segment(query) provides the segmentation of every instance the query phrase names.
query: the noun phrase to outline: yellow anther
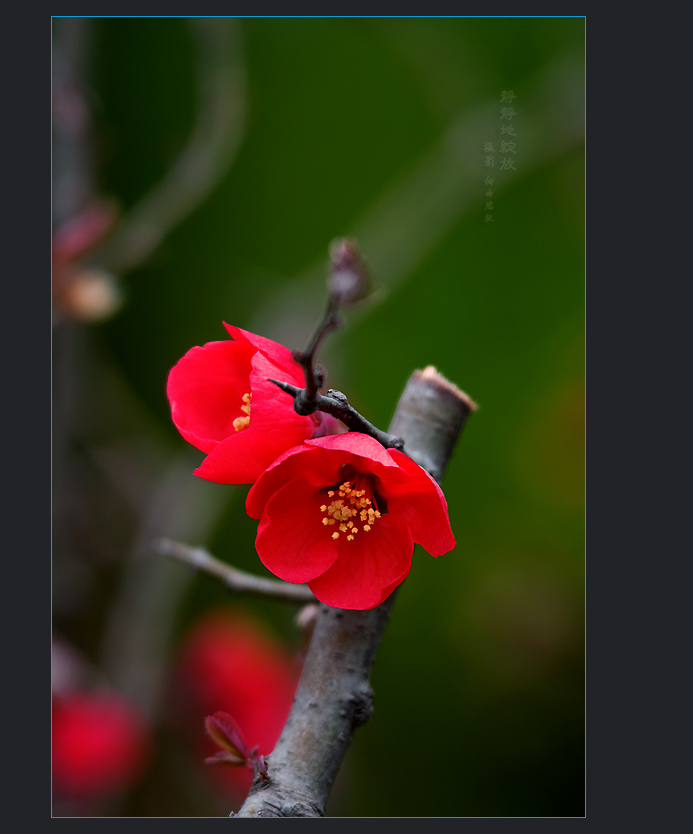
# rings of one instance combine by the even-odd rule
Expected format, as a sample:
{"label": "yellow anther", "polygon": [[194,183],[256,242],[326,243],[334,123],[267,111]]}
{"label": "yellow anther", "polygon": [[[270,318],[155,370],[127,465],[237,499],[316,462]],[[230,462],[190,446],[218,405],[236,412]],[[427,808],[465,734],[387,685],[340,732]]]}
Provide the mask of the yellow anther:
{"label": "yellow anther", "polygon": [[239,417],[233,420],[232,424],[236,432],[242,431],[248,427],[250,419],[250,412],[251,408],[250,404],[251,398],[251,393],[245,393],[242,398],[243,405],[241,405],[241,410],[246,416]]}
{"label": "yellow anther", "polygon": [[[359,528],[355,525],[355,521],[367,522],[361,526],[365,533],[370,531],[376,519],[380,517],[380,512],[374,509],[373,501],[368,488],[355,489],[350,481],[344,481],[335,489],[327,490],[327,496],[332,499],[330,503],[320,505],[320,512],[326,515],[321,519],[324,526],[338,525],[338,531],[332,532],[332,539],[338,539],[340,532],[347,533],[347,541],[353,541],[355,534],[359,532]],[[363,476],[359,476],[361,480],[363,484]]]}

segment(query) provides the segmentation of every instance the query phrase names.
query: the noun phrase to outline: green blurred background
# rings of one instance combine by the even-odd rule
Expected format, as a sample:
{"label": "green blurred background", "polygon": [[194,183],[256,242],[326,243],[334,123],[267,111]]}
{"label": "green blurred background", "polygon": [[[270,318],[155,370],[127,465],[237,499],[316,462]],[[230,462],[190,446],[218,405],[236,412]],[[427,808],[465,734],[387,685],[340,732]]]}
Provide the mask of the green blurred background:
{"label": "green blurred background", "polygon": [[[123,301],[100,314],[55,293],[53,632],[143,710],[159,740],[151,765],[140,782],[107,809],[112,816],[202,816],[228,813],[231,807],[190,785],[169,760],[175,743],[165,725],[167,667],[186,626],[211,605],[237,606],[254,613],[294,650],[299,642],[293,611],[287,604],[229,596],[220,584],[155,554],[150,543],[159,534],[206,547],[218,557],[253,573],[267,575],[254,552],[255,523],[244,514],[245,488],[204,483],[191,473],[203,456],[182,439],[171,423],[164,387],[169,369],[191,346],[226,338],[222,320],[299,348],[306,343],[323,303],[328,246],[335,237],[355,236],[380,290],[374,303],[352,312],[321,354],[330,379],[372,423],[386,428],[410,372],[432,363],[480,404],[464,431],[443,483],[458,548],[435,561],[417,546],[411,574],[402,587],[372,673],[376,714],[354,737],[327,811],[337,816],[583,816],[584,812],[584,466],[584,19],[580,17],[258,18],[53,18],[54,89],[81,98],[82,118],[70,119],[65,95],[54,108],[54,215],[56,226],[75,216],[95,197],[113,198],[122,212],[112,235],[81,262]],[[515,137],[500,135],[501,91],[513,91]],[[500,141],[516,142],[515,170],[501,170]],[[485,143],[495,144],[494,168],[486,167]]]}

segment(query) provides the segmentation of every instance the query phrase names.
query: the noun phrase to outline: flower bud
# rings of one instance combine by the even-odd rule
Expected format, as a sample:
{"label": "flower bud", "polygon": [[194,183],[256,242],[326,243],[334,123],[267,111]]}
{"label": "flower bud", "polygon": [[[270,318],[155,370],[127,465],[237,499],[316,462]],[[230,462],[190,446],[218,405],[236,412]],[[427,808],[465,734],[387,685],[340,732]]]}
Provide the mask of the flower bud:
{"label": "flower bud", "polygon": [[372,283],[358,249],[357,243],[349,239],[337,239],[330,245],[330,259],[331,265],[327,283],[329,295],[332,301],[340,305],[348,305],[357,303],[368,297],[372,292]]}

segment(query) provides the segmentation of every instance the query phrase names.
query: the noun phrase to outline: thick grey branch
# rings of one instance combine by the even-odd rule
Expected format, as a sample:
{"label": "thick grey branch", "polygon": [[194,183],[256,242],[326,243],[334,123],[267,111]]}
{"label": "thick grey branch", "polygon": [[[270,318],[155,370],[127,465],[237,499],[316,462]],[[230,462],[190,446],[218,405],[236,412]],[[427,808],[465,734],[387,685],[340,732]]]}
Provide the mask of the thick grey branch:
{"label": "thick grey branch", "polygon": [[316,602],[314,595],[306,586],[296,585],[278,580],[272,580],[254,576],[233,567],[217,559],[202,548],[194,548],[179,542],[164,538],[160,538],[153,543],[154,549],[161,554],[173,557],[193,567],[221,579],[228,588],[235,592],[255,594],[302,604]]}
{"label": "thick grey branch", "polygon": [[[254,782],[248,797],[236,816],[245,817],[323,816],[331,788],[355,729],[371,717],[373,698],[369,677],[376,653],[396,595],[393,593],[384,603],[368,611],[341,610],[321,604],[294,704],[281,736],[268,761],[269,780]],[[430,367],[412,374],[398,405],[389,430],[404,437],[407,452],[439,481],[442,477],[466,418],[476,407],[469,397]]]}

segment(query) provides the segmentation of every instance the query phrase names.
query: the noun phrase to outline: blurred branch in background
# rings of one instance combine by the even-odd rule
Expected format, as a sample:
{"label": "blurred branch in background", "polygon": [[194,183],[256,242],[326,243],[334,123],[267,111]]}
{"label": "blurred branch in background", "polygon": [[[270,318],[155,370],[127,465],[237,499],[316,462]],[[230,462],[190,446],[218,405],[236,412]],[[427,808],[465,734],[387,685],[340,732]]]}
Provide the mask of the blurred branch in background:
{"label": "blurred branch in background", "polygon": [[241,141],[245,122],[245,76],[238,23],[232,18],[188,18],[187,22],[196,48],[198,99],[197,119],[190,140],[164,178],[140,200],[118,226],[108,240],[92,257],[94,263],[114,274],[122,274],[140,264],[151,254],[168,232],[198,205],[227,170]]}
{"label": "blurred branch in background", "polygon": [[[172,229],[200,204],[228,169],[242,139],[245,122],[245,75],[238,24],[233,18],[187,18],[187,23],[195,48],[197,75],[197,113],[190,139],[161,181],[152,187],[127,214],[116,221],[109,209],[110,229],[101,224],[99,236],[75,253],[68,270],[54,264],[54,292],[55,320],[59,324],[62,314],[77,320],[97,320],[115,312],[121,302],[114,281],[144,262]],[[54,177],[53,218],[56,229],[79,221],[80,217],[105,203],[95,190],[93,131],[89,102],[89,65],[93,22],[88,18],[55,18],[54,23]]]}
{"label": "blurred branch in background", "polygon": [[163,555],[167,555],[221,580],[229,590],[238,593],[249,593],[302,604],[315,602],[315,598],[311,591],[303,585],[296,585],[279,580],[271,580],[249,574],[215,558],[202,548],[189,546],[167,538],[161,538],[153,542],[154,550]]}
{"label": "blurred branch in background", "polygon": [[[54,612],[63,623],[89,621],[89,608],[103,595],[101,570],[113,559],[118,565],[117,591],[110,602],[102,640],[100,673],[150,720],[154,719],[174,617],[191,574],[152,554],[151,540],[164,533],[204,541],[234,491],[219,492],[189,474],[193,468],[188,450],[168,464],[168,451],[128,383],[109,361],[94,361],[94,344],[89,330],[81,324],[111,315],[120,304],[114,281],[147,259],[170,230],[199,204],[227,170],[242,139],[245,115],[245,78],[238,27],[233,19],[191,18],[186,22],[194,42],[197,68],[198,109],[192,136],[166,175],[123,218],[117,219],[112,206],[98,194],[91,106],[90,62],[94,24],[91,18],[59,17],[53,19],[54,95],[53,152],[54,289],[54,459],[55,492],[54,497]],[[126,558],[117,541],[86,537],[82,534],[86,518],[101,514],[116,518],[115,495],[134,522],[134,540]],[[119,522],[118,538],[125,541],[129,530]]]}
{"label": "blurred branch in background", "polygon": [[[478,207],[480,150],[488,138],[489,128],[497,119],[498,101],[494,98],[471,112],[463,113],[443,132],[439,141],[411,172],[395,183],[379,197],[347,235],[357,240],[378,278],[381,298],[404,282],[460,219]],[[551,61],[533,80],[526,83],[527,91],[523,98],[523,171],[506,180],[498,178],[494,188],[498,194],[512,185],[514,179],[531,177],[584,142],[584,64],[581,55],[567,55]],[[317,317],[324,268],[321,262],[281,288],[255,317],[250,327],[288,345],[298,344]],[[328,347],[331,363],[338,369],[340,333]]]}
{"label": "blurred branch in background", "polygon": [[87,18],[54,18],[53,26],[53,225],[59,226],[71,219],[84,209],[93,196],[94,158],[92,147],[92,126],[87,81],[90,52],[90,37],[91,23]]}
{"label": "blurred branch in background", "polygon": [[130,552],[126,558],[118,589],[110,608],[103,638],[102,667],[106,676],[151,721],[155,721],[161,693],[161,686],[167,667],[173,624],[182,596],[194,575],[170,561],[158,558],[152,550],[152,542],[164,533],[194,540],[204,539],[236,491],[231,489],[225,491],[215,490],[213,485],[191,476],[191,456],[187,448],[164,469],[142,510],[139,530]]}
{"label": "blurred branch in background", "polygon": [[74,17],[53,19],[53,112],[52,153],[53,192],[52,196],[53,244],[52,278],[53,286],[53,325],[60,324],[64,318],[80,321],[98,320],[114,313],[120,305],[120,296],[113,276],[96,267],[84,267],[84,259],[114,227],[118,213],[115,202],[104,199],[98,192],[94,147],[95,141],[92,113],[93,97],[89,81],[92,46],[92,24],[89,19]]}

